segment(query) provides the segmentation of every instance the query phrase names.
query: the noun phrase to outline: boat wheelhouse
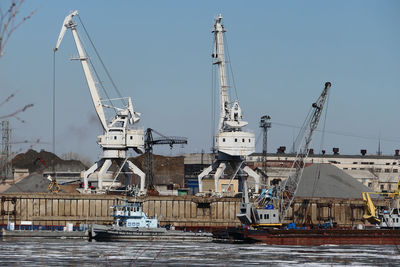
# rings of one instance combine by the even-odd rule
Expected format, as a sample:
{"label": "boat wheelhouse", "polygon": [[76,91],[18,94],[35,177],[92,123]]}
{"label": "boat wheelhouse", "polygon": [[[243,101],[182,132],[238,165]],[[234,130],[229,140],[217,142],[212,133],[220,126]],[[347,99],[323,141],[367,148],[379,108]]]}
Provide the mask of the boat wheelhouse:
{"label": "boat wheelhouse", "polygon": [[158,228],[158,220],[156,217],[152,218],[147,217],[147,214],[143,212],[141,204],[136,202],[130,203],[126,200],[125,204],[112,206],[113,210],[112,214],[110,215],[114,217],[114,225],[116,226],[134,228]]}

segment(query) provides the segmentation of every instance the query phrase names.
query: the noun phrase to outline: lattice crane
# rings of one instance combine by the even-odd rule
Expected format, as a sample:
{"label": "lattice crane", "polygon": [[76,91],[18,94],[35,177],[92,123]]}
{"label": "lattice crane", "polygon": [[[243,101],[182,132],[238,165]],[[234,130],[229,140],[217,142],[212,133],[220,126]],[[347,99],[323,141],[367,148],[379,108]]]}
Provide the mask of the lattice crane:
{"label": "lattice crane", "polygon": [[331,86],[331,82],[326,82],[325,87],[316,102],[312,104],[313,110],[307,118],[304,125],[304,136],[300,139],[301,141],[300,146],[295,159],[292,166],[294,170],[293,174],[288,177],[284,182],[282,187],[280,191],[280,215],[279,217],[282,223],[292,203],[300,181],[305,165],[305,160],[308,156],[309,152],[309,146],[312,140],[313,134],[317,127],[320,120],[323,109]]}
{"label": "lattice crane", "polygon": [[277,226],[282,224],[295,196],[305,165],[305,160],[308,156],[309,152],[309,146],[311,142],[313,134],[317,127],[331,86],[331,82],[326,82],[325,87],[316,102],[312,104],[312,111],[309,113],[297,138],[299,141],[299,148],[295,159],[292,166],[292,172],[279,188],[275,187],[266,192],[262,193],[258,201],[262,204],[263,208],[256,208],[253,204],[249,202],[249,198],[247,188],[247,181],[244,179],[242,202],[240,208],[240,212],[237,216],[243,224],[257,226]]}
{"label": "lattice crane", "polygon": [[[187,138],[183,137],[171,136],[166,136],[154,130],[154,129],[149,128],[146,130],[145,137],[145,152],[147,155],[147,173],[146,173],[148,184],[148,189],[153,190],[154,188],[153,164],[152,154],[153,152],[153,146],[156,145],[169,145],[172,150],[173,145],[178,144],[183,144],[181,145],[187,144]],[[154,138],[153,138],[153,133],[157,134],[160,137]]]}

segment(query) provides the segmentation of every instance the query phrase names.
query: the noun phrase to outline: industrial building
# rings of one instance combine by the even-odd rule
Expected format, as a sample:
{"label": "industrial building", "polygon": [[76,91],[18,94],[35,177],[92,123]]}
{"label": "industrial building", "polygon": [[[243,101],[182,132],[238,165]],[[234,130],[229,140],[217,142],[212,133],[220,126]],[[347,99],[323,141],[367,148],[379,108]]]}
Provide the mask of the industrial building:
{"label": "industrial building", "polygon": [[[306,166],[316,163],[330,164],[342,170],[343,172],[357,180],[365,186],[376,192],[390,192],[394,190],[399,179],[400,171],[400,159],[399,150],[395,150],[394,155],[379,155],[367,154],[366,150],[362,149],[360,155],[341,155],[338,148],[334,148],[332,154],[314,154],[312,149],[310,149],[310,154],[305,161]],[[285,153],[284,147],[280,147],[276,153],[267,153],[266,169],[263,170],[268,175],[268,179],[261,174],[262,179],[261,184],[270,185],[275,181],[283,181],[289,175],[290,169],[296,156],[294,153]],[[214,157],[212,153],[193,153],[189,154],[185,154],[184,165],[185,163],[185,186],[191,189],[193,193],[197,192],[196,182],[197,176],[206,166],[210,165]],[[246,157],[247,165],[256,170],[262,170],[263,163],[263,153],[254,153]]]}

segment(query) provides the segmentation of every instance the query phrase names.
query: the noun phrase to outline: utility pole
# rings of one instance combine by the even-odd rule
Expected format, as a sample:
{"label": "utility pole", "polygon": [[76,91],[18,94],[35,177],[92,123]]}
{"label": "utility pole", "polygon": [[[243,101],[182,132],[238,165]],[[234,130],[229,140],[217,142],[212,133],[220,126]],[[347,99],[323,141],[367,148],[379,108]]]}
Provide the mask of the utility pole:
{"label": "utility pole", "polygon": [[262,168],[264,172],[266,172],[267,166],[267,142],[268,138],[267,137],[268,133],[268,129],[271,128],[271,123],[270,121],[271,117],[267,115],[263,116],[262,115],[260,122],[260,128],[262,128],[263,132],[263,140],[262,159]]}
{"label": "utility pole", "polygon": [[1,179],[5,180],[10,178],[12,174],[12,168],[10,156],[11,150],[11,145],[10,141],[11,131],[8,120],[4,120],[1,124],[2,128],[2,143],[1,158],[2,158],[0,167]]}

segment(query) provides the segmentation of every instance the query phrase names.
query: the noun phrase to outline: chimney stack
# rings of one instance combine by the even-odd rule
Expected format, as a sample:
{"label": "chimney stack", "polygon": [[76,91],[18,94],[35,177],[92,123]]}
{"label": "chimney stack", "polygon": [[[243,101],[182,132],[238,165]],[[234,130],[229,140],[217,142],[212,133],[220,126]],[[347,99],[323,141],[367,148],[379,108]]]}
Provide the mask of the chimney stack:
{"label": "chimney stack", "polygon": [[286,147],[285,146],[281,146],[277,149],[277,153],[280,154],[284,154],[286,149]]}
{"label": "chimney stack", "polygon": [[399,156],[399,154],[400,150],[398,149],[396,149],[395,152],[395,156]]}
{"label": "chimney stack", "polygon": [[364,156],[366,155],[367,151],[366,149],[361,149],[361,155]]}
{"label": "chimney stack", "polygon": [[321,151],[323,156],[324,154],[325,156],[326,151],[324,150]]}
{"label": "chimney stack", "polygon": [[333,151],[334,155],[339,155],[339,148],[335,147],[334,146]]}

